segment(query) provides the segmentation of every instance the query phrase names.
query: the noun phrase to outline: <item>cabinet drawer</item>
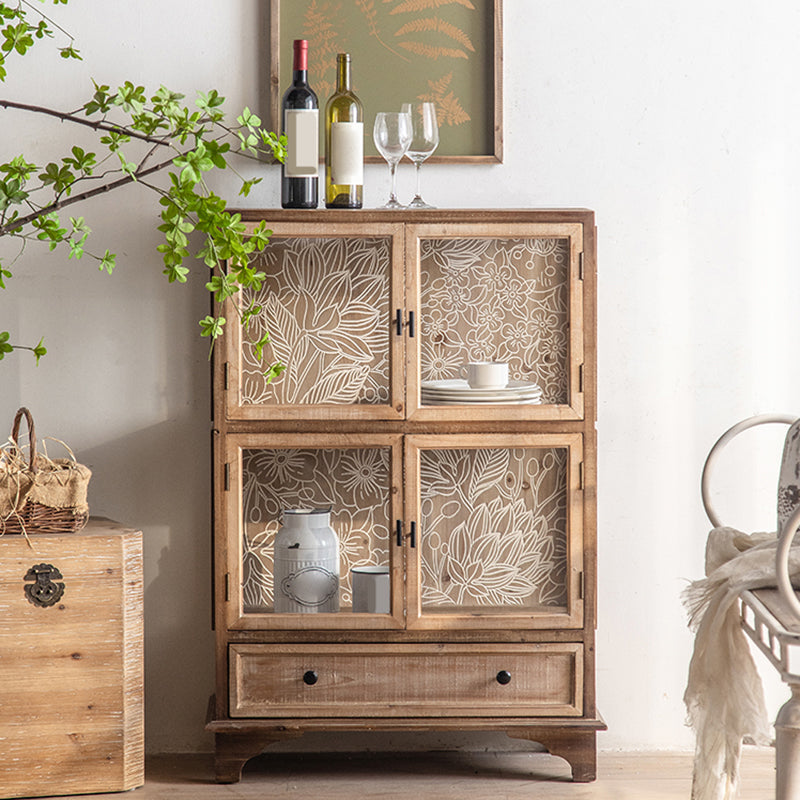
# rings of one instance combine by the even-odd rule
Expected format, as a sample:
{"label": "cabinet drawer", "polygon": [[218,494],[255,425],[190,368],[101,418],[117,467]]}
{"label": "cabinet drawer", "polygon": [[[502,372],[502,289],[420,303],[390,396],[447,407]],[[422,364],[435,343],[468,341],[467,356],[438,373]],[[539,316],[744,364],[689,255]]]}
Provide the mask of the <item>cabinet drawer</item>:
{"label": "cabinet drawer", "polygon": [[230,713],[232,717],[284,717],[429,716],[444,717],[473,716],[580,716],[582,712],[583,677],[583,646],[577,643],[547,644],[518,645],[261,645],[239,644],[230,646]]}

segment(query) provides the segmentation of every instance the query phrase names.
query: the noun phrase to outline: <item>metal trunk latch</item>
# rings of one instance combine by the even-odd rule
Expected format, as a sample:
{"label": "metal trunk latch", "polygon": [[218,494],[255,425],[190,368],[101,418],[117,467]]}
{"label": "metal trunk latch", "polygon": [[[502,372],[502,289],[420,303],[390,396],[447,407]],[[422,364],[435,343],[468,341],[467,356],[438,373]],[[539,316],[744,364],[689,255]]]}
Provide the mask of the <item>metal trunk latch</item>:
{"label": "metal trunk latch", "polygon": [[41,563],[31,567],[26,574],[24,580],[34,582],[25,584],[24,589],[27,600],[35,606],[44,607],[54,606],[62,597],[65,589],[65,583],[56,581],[63,578],[61,572],[51,564]]}

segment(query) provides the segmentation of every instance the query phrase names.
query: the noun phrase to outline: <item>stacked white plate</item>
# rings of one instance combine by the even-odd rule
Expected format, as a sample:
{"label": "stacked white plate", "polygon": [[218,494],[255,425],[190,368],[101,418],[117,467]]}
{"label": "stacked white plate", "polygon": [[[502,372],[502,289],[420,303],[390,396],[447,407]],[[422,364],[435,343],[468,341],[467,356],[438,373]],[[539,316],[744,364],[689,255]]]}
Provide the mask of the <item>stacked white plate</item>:
{"label": "stacked white plate", "polygon": [[542,388],[536,383],[515,380],[509,381],[506,387],[498,389],[472,389],[464,379],[446,379],[442,380],[422,381],[421,386],[421,400],[424,405],[481,404],[541,404]]}

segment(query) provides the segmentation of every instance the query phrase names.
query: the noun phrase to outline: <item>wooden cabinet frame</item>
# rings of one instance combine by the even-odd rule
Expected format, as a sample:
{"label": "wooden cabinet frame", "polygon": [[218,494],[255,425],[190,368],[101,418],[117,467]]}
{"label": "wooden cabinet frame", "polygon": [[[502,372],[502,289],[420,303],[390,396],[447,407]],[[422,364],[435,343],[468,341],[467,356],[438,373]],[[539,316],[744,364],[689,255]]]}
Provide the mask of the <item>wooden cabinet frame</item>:
{"label": "wooden cabinet frame", "polygon": [[575,223],[546,224],[534,223],[495,223],[483,221],[466,224],[408,224],[405,230],[406,276],[406,310],[421,320],[420,273],[420,244],[427,239],[445,240],[468,239],[536,238],[563,239],[568,242],[569,263],[568,268],[569,322],[567,363],[568,377],[568,395],[565,403],[523,407],[493,406],[479,409],[464,405],[441,408],[422,405],[420,399],[420,335],[408,340],[406,361],[407,365],[406,402],[409,420],[446,422],[479,421],[485,423],[519,421],[521,417],[542,420],[581,420],[584,415],[583,369],[584,365],[583,328],[583,266],[584,258],[583,225]]}
{"label": "wooden cabinet frame", "polygon": [[[449,630],[495,630],[500,626],[513,630],[581,628],[583,622],[583,605],[581,591],[583,576],[583,556],[582,513],[583,491],[581,483],[583,457],[582,438],[580,434],[499,434],[488,436],[481,434],[424,434],[405,437],[406,521],[415,523],[417,546],[407,548],[407,624],[410,629]],[[540,608],[534,613],[524,610],[507,612],[500,615],[487,612],[435,613],[422,609],[420,580],[420,556],[425,532],[419,524],[420,470],[419,452],[429,449],[474,449],[487,448],[562,448],[568,451],[566,483],[566,602],[563,608],[552,609]]]}
{"label": "wooden cabinet frame", "polygon": [[[244,763],[272,743],[313,731],[368,730],[493,730],[537,742],[571,762],[574,781],[593,781],[596,771],[595,733],[605,728],[595,702],[594,649],[596,610],[596,233],[591,210],[268,211],[239,211],[248,226],[265,220],[277,249],[264,256],[273,286],[281,290],[284,269],[294,270],[308,239],[316,260],[297,281],[350,281],[371,291],[369,300],[355,299],[363,316],[354,324],[350,318],[336,335],[367,330],[369,353],[354,340],[352,352],[371,358],[370,394],[346,401],[313,388],[298,402],[281,400],[277,388],[250,390],[255,368],[247,364],[233,300],[220,309],[229,322],[214,361],[214,575],[217,682],[207,729],[215,734],[217,780],[238,781]],[[378,449],[390,454],[380,533],[399,523],[381,557],[391,568],[392,601],[390,614],[353,614],[345,604],[338,614],[280,614],[244,598],[243,454],[264,450],[343,451]],[[558,523],[547,529],[556,553],[547,594],[531,594],[517,605],[496,602],[492,593],[467,602],[430,599],[432,567],[424,562],[431,492],[423,473],[434,474],[440,459],[461,458],[474,465],[503,451],[557,453],[558,492],[549,486],[547,498],[558,497]],[[525,369],[551,368],[552,382],[546,402],[536,405],[427,405],[420,402],[422,382],[431,372],[427,326],[440,299],[432,294],[433,266],[444,258],[446,269],[458,268],[460,247],[472,253],[523,255],[491,280],[510,279],[524,293],[554,287],[557,309],[540,323],[559,326],[542,358]],[[299,322],[321,319],[330,309],[307,311],[310,289],[304,284],[294,290],[300,299]],[[531,495],[521,514],[540,513]],[[515,316],[534,326],[526,304]],[[421,669],[435,676],[414,682]],[[490,288],[481,289],[491,312]],[[475,541],[460,531],[458,543]],[[464,334],[454,329],[445,344]],[[317,374],[305,365],[302,378]]]}
{"label": "wooden cabinet frame", "polygon": [[402,628],[404,624],[403,549],[389,544],[389,551],[393,606],[391,615],[353,614],[310,614],[306,615],[244,612],[242,600],[242,546],[243,535],[242,486],[242,452],[247,449],[320,449],[382,448],[391,449],[389,482],[387,501],[390,507],[390,520],[402,520],[402,436],[394,434],[284,434],[240,433],[227,436],[224,451],[226,480],[225,525],[230,534],[223,540],[224,552],[226,599],[226,627],[231,630],[260,630],[266,628],[279,630],[360,629]]}
{"label": "wooden cabinet frame", "polygon": [[224,312],[230,323],[226,332],[224,374],[227,417],[233,420],[340,420],[352,422],[370,420],[402,420],[405,415],[404,403],[405,391],[404,340],[394,330],[395,310],[404,308],[404,230],[401,224],[380,225],[340,223],[289,224],[274,227],[271,243],[298,238],[324,240],[331,239],[367,240],[374,237],[387,240],[390,244],[388,264],[389,288],[386,299],[387,313],[383,325],[389,362],[389,398],[387,403],[371,405],[273,404],[246,404],[241,401],[244,380],[242,364],[243,344],[241,327],[237,322],[241,312],[242,295],[226,302]]}

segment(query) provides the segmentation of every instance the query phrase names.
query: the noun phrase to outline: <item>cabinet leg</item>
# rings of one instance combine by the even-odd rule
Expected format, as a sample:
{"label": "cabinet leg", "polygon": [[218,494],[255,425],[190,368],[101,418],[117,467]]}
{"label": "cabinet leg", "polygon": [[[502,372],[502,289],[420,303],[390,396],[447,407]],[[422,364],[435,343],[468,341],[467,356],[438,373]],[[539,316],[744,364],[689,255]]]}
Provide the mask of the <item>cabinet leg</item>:
{"label": "cabinet leg", "polygon": [[243,766],[248,760],[261,754],[270,745],[276,742],[301,736],[302,732],[275,731],[263,733],[215,733],[215,777],[217,783],[235,783],[241,780]]}
{"label": "cabinet leg", "polygon": [[793,695],[780,710],[777,716],[775,724],[776,738],[776,800],[791,800],[800,796],[800,684],[789,684]]}
{"label": "cabinet leg", "polygon": [[532,728],[507,730],[507,735],[513,738],[524,739],[541,744],[553,755],[560,757],[567,761],[572,769],[572,778],[574,782],[590,782],[596,780],[596,735],[594,731],[572,731],[564,732],[541,729]]}

